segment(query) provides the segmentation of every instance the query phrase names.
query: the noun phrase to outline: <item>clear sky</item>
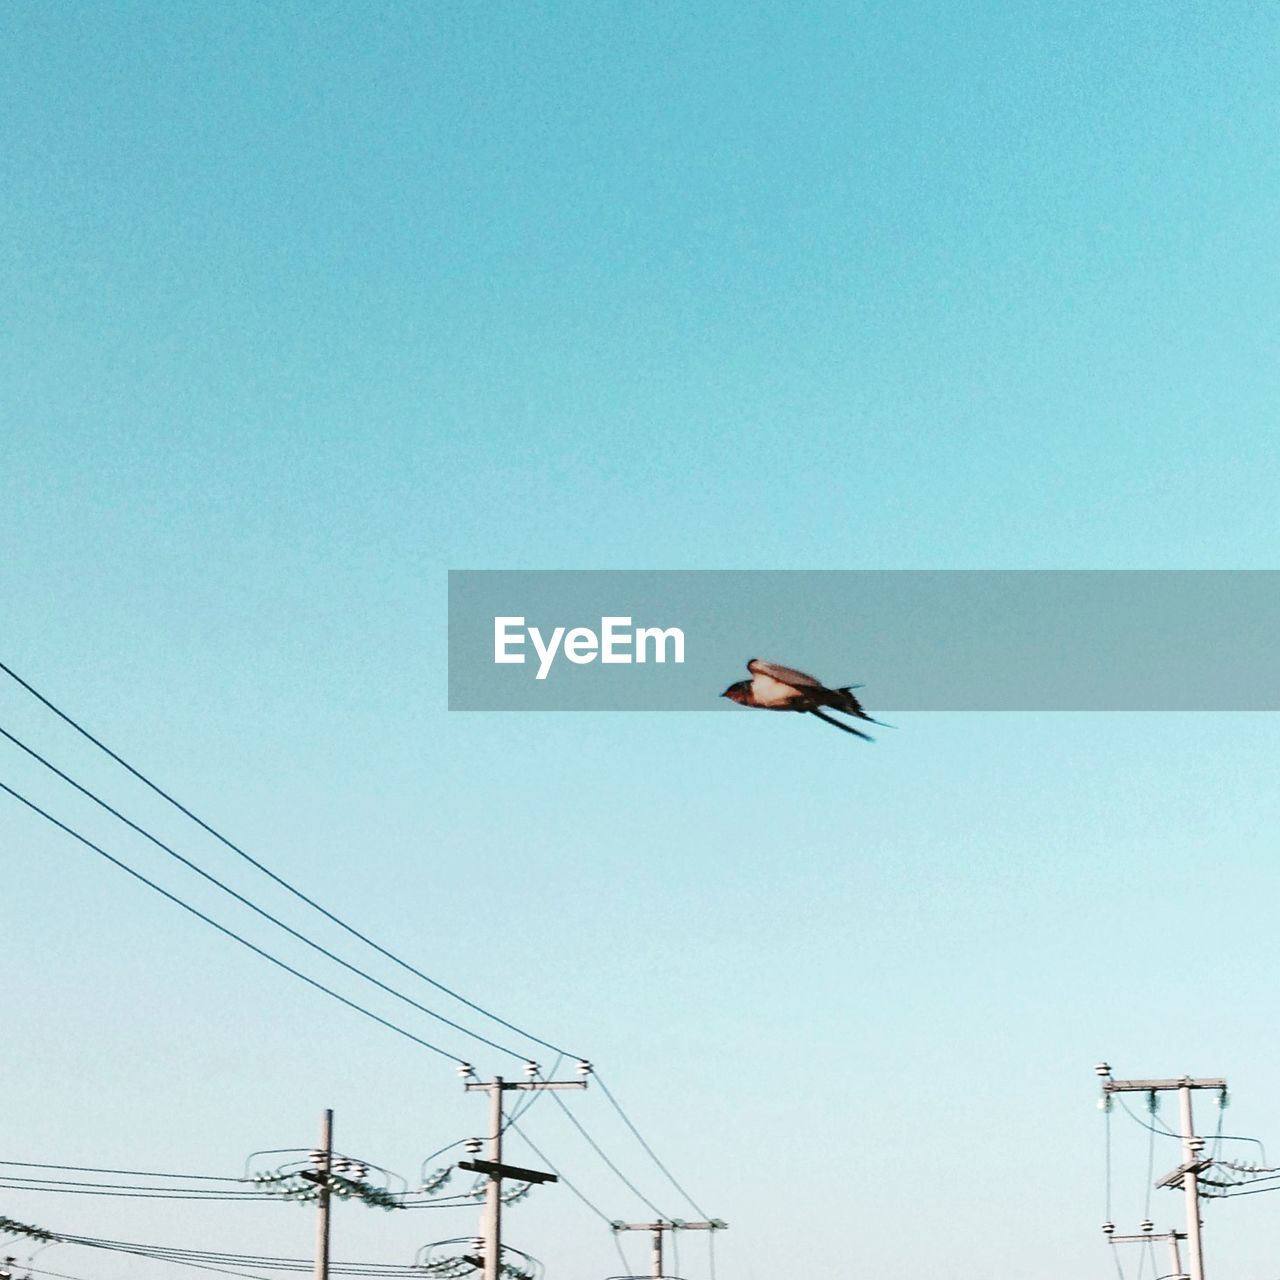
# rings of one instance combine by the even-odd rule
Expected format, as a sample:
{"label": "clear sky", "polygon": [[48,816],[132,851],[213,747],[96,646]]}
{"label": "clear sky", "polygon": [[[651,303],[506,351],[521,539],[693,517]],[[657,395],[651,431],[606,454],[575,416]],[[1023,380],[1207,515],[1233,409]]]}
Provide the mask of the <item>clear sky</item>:
{"label": "clear sky", "polygon": [[[270,865],[442,980],[593,1061],[699,1204],[733,1224],[718,1246],[721,1280],[812,1274],[1107,1276],[1101,1131],[1091,1065],[1106,1056],[1121,1075],[1225,1074],[1236,1091],[1226,1130],[1280,1142],[1273,993],[1277,721],[1260,716],[909,715],[871,748],[802,719],[756,715],[451,715],[445,711],[445,587],[448,568],[1276,568],[1279,10],[1253,4],[97,5],[14,3],[0,17],[0,177],[5,286],[0,291],[0,656]],[[336,1108],[339,1146],[413,1175],[428,1152],[485,1126],[448,1065],[299,986],[5,802],[4,1159],[234,1174],[252,1149],[310,1144],[323,1106]],[[311,1217],[292,1206],[198,1206],[0,1191],[0,1214],[80,1234],[306,1255]],[[0,721],[273,908],[289,905],[5,686]],[[581,1280],[621,1269],[607,1231],[562,1188],[512,1210],[508,1240]],[[425,1240],[473,1232],[471,1212],[381,1216],[350,1205],[338,1213],[335,1256],[402,1263]],[[1210,1269],[1273,1280],[1276,1210],[1263,1195],[1207,1209]],[[537,1144],[613,1218],[649,1215],[549,1105],[527,1122]],[[0,773],[203,906],[216,901],[3,747]],[[667,1213],[692,1217],[593,1090],[572,1105],[629,1176]],[[1145,1134],[1119,1116],[1115,1214],[1123,1230],[1144,1215]],[[180,1273],[59,1245],[36,1263],[91,1280]],[[702,1240],[681,1249],[688,1280],[709,1274]],[[1182,1206],[1162,1191],[1152,1213],[1166,1230]]]}

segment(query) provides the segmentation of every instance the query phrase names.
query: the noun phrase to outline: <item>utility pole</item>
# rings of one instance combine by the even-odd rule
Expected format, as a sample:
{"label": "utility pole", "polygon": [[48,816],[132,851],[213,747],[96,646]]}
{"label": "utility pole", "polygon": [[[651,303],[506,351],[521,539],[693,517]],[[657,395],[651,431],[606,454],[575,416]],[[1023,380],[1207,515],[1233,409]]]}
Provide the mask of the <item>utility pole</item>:
{"label": "utility pole", "polygon": [[633,1223],[613,1222],[612,1227],[615,1232],[624,1231],[647,1231],[652,1233],[652,1262],[651,1277],[655,1280],[664,1280],[664,1233],[680,1230],[707,1230],[711,1231],[727,1229],[728,1223],[718,1219],[704,1222],[689,1222],[681,1220],[659,1220],[647,1223]]}
{"label": "utility pole", "polygon": [[[490,1095],[490,1131],[488,1160],[459,1161],[458,1168],[487,1175],[484,1227],[483,1280],[500,1280],[502,1239],[501,1223],[503,1179],[512,1179],[532,1183],[558,1182],[555,1175],[503,1164],[503,1093],[509,1091],[533,1091],[587,1088],[587,1081],[549,1081],[536,1079],[540,1069],[537,1063],[528,1062],[525,1069],[526,1081],[508,1081],[499,1076],[488,1082],[469,1080],[475,1070],[467,1063],[458,1068],[467,1092],[487,1091]],[[590,1072],[590,1063],[579,1062],[579,1071],[584,1076]]]}
{"label": "utility pole", "polygon": [[1152,1094],[1175,1091],[1179,1094],[1183,1161],[1178,1168],[1159,1180],[1156,1185],[1172,1187],[1181,1183],[1184,1193],[1187,1229],[1190,1280],[1204,1280],[1204,1272],[1199,1205],[1199,1175],[1213,1163],[1203,1158],[1204,1139],[1195,1135],[1192,1108],[1192,1092],[1196,1090],[1214,1090],[1224,1097],[1228,1088],[1225,1079],[1197,1079],[1188,1076],[1174,1079],[1136,1080],[1116,1080],[1111,1077],[1109,1065],[1102,1063],[1095,1069],[1102,1078],[1104,1096],[1122,1092],[1140,1092]]}
{"label": "utility pole", "polygon": [[[1192,1088],[1207,1087],[1204,1083],[1195,1084],[1187,1077],[1178,1086],[1183,1144],[1183,1183],[1187,1222],[1188,1249],[1192,1280],[1203,1280],[1204,1273],[1199,1202],[1199,1173],[1208,1165],[1200,1157],[1205,1141],[1195,1136],[1192,1109]],[[1225,1091],[1226,1085],[1223,1080],[1220,1088]]]}
{"label": "utility pole", "polygon": [[320,1145],[313,1155],[315,1166],[315,1178],[318,1188],[318,1217],[314,1280],[329,1280],[331,1179],[333,1152],[332,1138],[333,1110],[328,1109],[323,1112]]}

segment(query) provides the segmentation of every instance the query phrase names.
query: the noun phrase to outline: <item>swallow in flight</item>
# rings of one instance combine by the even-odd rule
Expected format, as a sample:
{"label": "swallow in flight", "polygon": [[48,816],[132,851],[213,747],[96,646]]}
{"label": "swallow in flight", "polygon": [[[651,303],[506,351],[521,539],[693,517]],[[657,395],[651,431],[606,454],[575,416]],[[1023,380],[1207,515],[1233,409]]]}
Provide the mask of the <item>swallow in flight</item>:
{"label": "swallow in flight", "polygon": [[868,715],[852,692],[858,685],[829,688],[812,676],[797,670],[771,662],[753,658],[746,664],[753,678],[734,683],[720,695],[744,706],[783,711],[807,712],[842,730],[869,741],[875,740],[868,734],[825,714],[820,708],[827,707],[874,724],[883,724]]}

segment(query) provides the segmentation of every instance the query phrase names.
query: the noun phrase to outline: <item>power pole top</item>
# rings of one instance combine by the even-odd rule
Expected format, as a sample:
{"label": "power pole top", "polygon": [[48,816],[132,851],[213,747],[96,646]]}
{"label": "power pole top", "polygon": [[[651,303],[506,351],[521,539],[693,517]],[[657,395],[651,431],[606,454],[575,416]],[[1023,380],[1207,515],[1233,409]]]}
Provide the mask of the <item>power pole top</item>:
{"label": "power pole top", "polygon": [[[488,1159],[459,1162],[459,1167],[480,1173],[488,1179],[485,1191],[485,1213],[482,1263],[484,1280],[502,1280],[502,1183],[504,1179],[516,1179],[532,1184],[558,1181],[556,1175],[507,1165],[503,1159],[503,1136],[508,1123],[504,1118],[502,1097],[505,1092],[516,1090],[536,1091],[587,1088],[587,1080],[555,1081],[539,1079],[540,1069],[536,1063],[528,1062],[525,1069],[527,1080],[511,1081],[498,1076],[487,1082],[470,1079],[475,1074],[469,1064],[462,1064],[458,1070],[467,1092],[487,1092],[490,1096],[490,1123]],[[584,1060],[579,1062],[579,1071],[584,1076],[590,1072],[590,1064]]]}
{"label": "power pole top", "polygon": [[[1189,1280],[1204,1280],[1204,1265],[1201,1232],[1199,1175],[1208,1169],[1213,1162],[1202,1157],[1204,1139],[1196,1136],[1193,1117],[1192,1092],[1199,1090],[1213,1090],[1220,1094],[1220,1105],[1225,1105],[1228,1085],[1224,1078],[1195,1078],[1188,1075],[1178,1078],[1119,1080],[1112,1078],[1110,1064],[1101,1061],[1094,1069],[1101,1081],[1104,1098],[1116,1093],[1141,1092],[1153,1095],[1160,1092],[1177,1092],[1179,1096],[1180,1120],[1183,1160],[1177,1169],[1159,1180],[1156,1186],[1171,1187],[1181,1184],[1184,1193],[1187,1228],[1185,1236],[1189,1252]],[[1168,1236],[1174,1256],[1174,1278],[1181,1280],[1181,1264],[1177,1257],[1177,1232]]]}
{"label": "power pole top", "polygon": [[511,1081],[498,1078],[496,1082],[465,1082],[464,1087],[465,1091],[489,1091],[497,1088],[504,1092],[514,1090],[533,1090],[584,1089],[588,1087],[587,1081]]}
{"label": "power pole top", "polygon": [[1102,1087],[1104,1093],[1129,1092],[1150,1092],[1173,1091],[1184,1089],[1226,1091],[1228,1082],[1224,1079],[1212,1078],[1211,1079],[1184,1077],[1177,1079],[1125,1080],[1104,1079]]}
{"label": "power pole top", "polygon": [[689,1222],[675,1219],[669,1220],[660,1219],[647,1223],[625,1223],[618,1220],[610,1224],[614,1232],[627,1231],[646,1231],[652,1234],[652,1263],[651,1276],[652,1280],[675,1280],[664,1272],[663,1244],[664,1233],[682,1230],[705,1230],[714,1231],[727,1228],[728,1224],[718,1219],[702,1222]]}
{"label": "power pole top", "polygon": [[610,1224],[614,1231],[646,1231],[655,1232],[681,1230],[723,1230],[728,1228],[727,1222],[717,1219],[701,1222],[694,1222],[675,1219],[671,1220],[662,1220],[646,1223],[624,1223],[618,1220]]}

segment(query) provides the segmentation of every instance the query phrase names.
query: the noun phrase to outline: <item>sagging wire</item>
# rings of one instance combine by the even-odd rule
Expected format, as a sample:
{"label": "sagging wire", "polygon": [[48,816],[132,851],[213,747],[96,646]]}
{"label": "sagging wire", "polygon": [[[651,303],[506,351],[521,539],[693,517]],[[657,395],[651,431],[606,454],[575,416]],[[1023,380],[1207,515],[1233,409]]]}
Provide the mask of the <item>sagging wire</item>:
{"label": "sagging wire", "polygon": [[518,1124],[512,1123],[509,1127],[515,1131],[552,1173],[556,1174],[560,1182],[594,1214],[612,1228],[613,1221],[552,1163]]}
{"label": "sagging wire", "polygon": [[621,1233],[615,1230],[611,1232],[615,1248],[621,1261],[624,1275],[629,1276],[632,1274],[631,1265],[625,1255],[621,1242]]}
{"label": "sagging wire", "polygon": [[1111,1120],[1113,1107],[1111,1095],[1107,1094],[1102,1098],[1102,1109],[1104,1113],[1105,1147],[1105,1207],[1104,1222],[1108,1224],[1113,1223],[1112,1208],[1112,1125]]}
{"label": "sagging wire", "polygon": [[698,1205],[691,1195],[687,1192],[653,1150],[626,1113],[598,1072],[594,1072],[596,1081],[606,1098],[617,1112],[627,1127],[653,1161],[675,1188],[702,1218],[709,1219],[710,1215]]}
{"label": "sagging wire", "polygon": [[549,1091],[560,1108],[574,1127],[611,1171],[651,1210],[661,1219],[669,1219],[670,1215],[666,1214],[644,1195],[605,1153],[567,1105],[559,1097],[557,1092]]}
{"label": "sagging wire", "polygon": [[0,1166],[43,1169],[64,1172],[81,1172],[120,1176],[160,1178],[188,1181],[203,1181],[236,1182],[242,1179],[234,1176],[145,1171],[18,1161],[12,1160],[0,1160]]}
{"label": "sagging wire", "polygon": [[0,780],[0,789],[138,881],[216,930],[235,941],[282,970],[298,978],[317,990],[407,1039],[455,1063],[463,1064],[464,1060],[365,1008],[297,969],[235,932],[156,883],[52,815]]}
{"label": "sagging wire", "polygon": [[49,699],[4,662],[0,660],[0,670],[66,724],[123,768],[144,785],[269,879],[348,933],[400,967],[453,999],[510,1031],[553,1052],[564,1052],[560,1047],[528,1032],[463,996],[396,955],[314,900],[237,845],[117,753]]}
{"label": "sagging wire", "polygon": [[522,1054],[480,1034],[433,1010],[343,958],[251,900],[154,835],[66,773],[0,725],[0,734],[48,770],[166,854],[221,891],[303,944],[384,992],[456,1031],[508,1056],[520,1058]]}

